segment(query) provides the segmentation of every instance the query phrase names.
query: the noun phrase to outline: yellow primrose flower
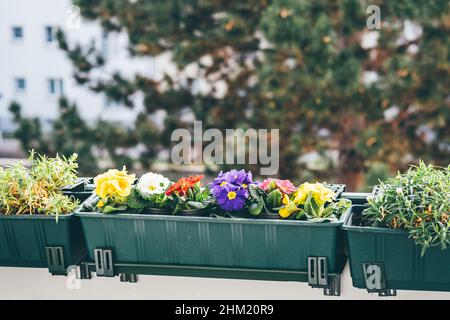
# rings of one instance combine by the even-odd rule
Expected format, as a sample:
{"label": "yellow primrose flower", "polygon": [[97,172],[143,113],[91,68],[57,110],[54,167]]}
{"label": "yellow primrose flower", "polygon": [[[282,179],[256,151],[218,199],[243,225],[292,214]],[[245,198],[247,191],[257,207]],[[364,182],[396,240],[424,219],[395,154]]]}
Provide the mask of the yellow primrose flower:
{"label": "yellow primrose flower", "polygon": [[322,205],[328,202],[332,201],[335,195],[331,189],[318,182],[313,184],[306,182],[300,186],[294,194],[294,204],[299,205],[305,204],[305,202],[311,192],[314,199],[318,205]]}
{"label": "yellow primrose flower", "polygon": [[104,207],[105,204],[103,200],[100,200],[97,205],[97,207],[101,208]]}
{"label": "yellow primrose flower", "polygon": [[122,202],[131,193],[132,185],[135,179],[135,174],[128,174],[125,167],[121,171],[114,169],[108,170],[107,172],[97,176],[94,180],[95,186],[96,187],[95,192],[102,200],[107,197],[112,199],[117,202]]}
{"label": "yellow primrose flower", "polygon": [[313,194],[313,196],[317,204],[321,205],[327,203],[325,202],[330,202],[335,198],[335,194],[330,188],[326,187],[321,183],[316,183],[315,186],[315,191]]}
{"label": "yellow primrose flower", "polygon": [[287,194],[284,194],[282,202],[283,204],[279,211],[279,215],[283,218],[287,218],[288,217],[293,213],[297,211],[299,211],[299,209],[295,204],[290,198]]}
{"label": "yellow primrose flower", "polygon": [[299,187],[295,193],[294,194],[294,200],[293,200],[296,205],[301,205],[305,203],[310,192],[312,192],[314,188],[313,187],[314,185],[307,182],[306,182],[299,186]]}

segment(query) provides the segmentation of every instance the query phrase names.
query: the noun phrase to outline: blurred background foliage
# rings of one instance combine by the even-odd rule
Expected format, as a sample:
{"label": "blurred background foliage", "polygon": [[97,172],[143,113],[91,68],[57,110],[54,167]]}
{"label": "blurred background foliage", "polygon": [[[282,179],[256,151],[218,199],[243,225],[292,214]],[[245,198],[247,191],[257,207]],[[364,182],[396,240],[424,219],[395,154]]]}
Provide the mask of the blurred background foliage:
{"label": "blurred background foliage", "polygon": [[[74,76],[78,83],[106,96],[114,101],[133,108],[132,96],[138,92],[144,95],[145,112],[138,116],[134,129],[123,129],[107,123],[100,123],[94,128],[88,128],[83,122],[75,106],[65,99],[60,100],[60,117],[54,125],[54,134],[44,137],[37,121],[22,118],[18,104],[11,104],[11,110],[20,126],[16,134],[26,149],[33,147],[41,152],[79,153],[82,169],[92,173],[99,164],[93,148],[104,149],[118,166],[134,164],[121,149],[141,143],[146,147],[140,158],[143,167],[149,167],[160,149],[170,147],[170,134],[175,128],[192,126],[181,119],[182,110],[190,109],[198,120],[202,120],[205,128],[280,128],[280,176],[296,180],[317,178],[346,183],[354,190],[371,184],[421,159],[438,164],[448,164],[450,144],[450,114],[448,89],[450,84],[450,13],[448,0],[413,1],[307,0],[249,0],[245,1],[201,0],[154,0],[150,1],[78,0],[83,18],[100,22],[106,32],[126,31],[129,36],[129,51],[132,56],[155,56],[167,52],[172,52],[173,61],[181,72],[191,65],[196,65],[196,76],[173,77],[168,74],[159,82],[140,74],[128,79],[117,73],[107,78],[95,76],[95,71],[102,68],[104,60],[99,52],[67,41],[63,32],[58,33],[59,44],[75,67]],[[362,39],[367,32],[367,7],[374,4],[381,8],[381,29],[375,30],[379,37],[374,46],[364,47]],[[323,166],[316,170],[299,161],[300,156],[316,151]],[[161,109],[168,111],[163,131],[158,130],[148,116]],[[407,22],[421,27],[416,37],[405,37],[404,32]],[[195,90],[199,79],[210,85],[210,90],[206,92]],[[338,163],[328,160],[330,150],[335,152]],[[377,76],[374,81],[365,81],[367,73]]]}

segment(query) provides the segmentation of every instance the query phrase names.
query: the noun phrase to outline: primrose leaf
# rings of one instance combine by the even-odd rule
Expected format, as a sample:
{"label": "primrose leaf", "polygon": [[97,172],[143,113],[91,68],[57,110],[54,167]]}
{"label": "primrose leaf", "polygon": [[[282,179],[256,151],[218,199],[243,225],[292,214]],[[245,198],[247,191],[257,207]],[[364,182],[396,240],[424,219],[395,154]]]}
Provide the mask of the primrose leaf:
{"label": "primrose leaf", "polygon": [[107,214],[117,212],[121,212],[126,210],[127,208],[127,206],[122,206],[116,207],[109,205],[108,205],[104,207],[102,212],[105,214]]}
{"label": "primrose leaf", "polygon": [[305,203],[305,209],[306,213],[308,216],[317,217],[321,217],[321,215],[323,208],[320,207],[315,201],[311,193],[310,192]]}
{"label": "primrose leaf", "polygon": [[264,208],[264,203],[262,202],[257,202],[250,204],[248,207],[249,213],[255,216],[260,215],[258,214],[262,214],[261,213]]}
{"label": "primrose leaf", "polygon": [[205,204],[201,203],[202,202],[193,201],[189,201],[185,203],[188,208],[195,209],[202,209],[206,208]]}
{"label": "primrose leaf", "polygon": [[130,208],[137,209],[142,209],[142,208],[146,207],[147,203],[145,199],[142,198],[137,190],[133,188],[130,194],[127,199],[127,204]]}
{"label": "primrose leaf", "polygon": [[280,207],[282,204],[282,200],[283,194],[277,189],[276,189],[269,193],[269,194],[267,198],[267,202],[269,206],[269,207],[273,208]]}

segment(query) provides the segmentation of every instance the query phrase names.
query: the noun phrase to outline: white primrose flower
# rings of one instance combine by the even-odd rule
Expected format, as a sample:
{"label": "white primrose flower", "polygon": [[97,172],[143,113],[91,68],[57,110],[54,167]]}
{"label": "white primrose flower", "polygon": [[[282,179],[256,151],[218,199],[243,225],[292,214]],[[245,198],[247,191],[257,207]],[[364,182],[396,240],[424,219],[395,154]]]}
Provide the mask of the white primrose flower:
{"label": "white primrose flower", "polygon": [[403,192],[402,188],[401,187],[397,187],[396,190],[397,194],[402,194]]}
{"label": "white primrose flower", "polygon": [[163,176],[164,175],[156,174],[151,172],[143,175],[139,180],[136,188],[139,192],[143,198],[148,198],[154,195],[160,194],[164,193],[170,184],[170,180]]}

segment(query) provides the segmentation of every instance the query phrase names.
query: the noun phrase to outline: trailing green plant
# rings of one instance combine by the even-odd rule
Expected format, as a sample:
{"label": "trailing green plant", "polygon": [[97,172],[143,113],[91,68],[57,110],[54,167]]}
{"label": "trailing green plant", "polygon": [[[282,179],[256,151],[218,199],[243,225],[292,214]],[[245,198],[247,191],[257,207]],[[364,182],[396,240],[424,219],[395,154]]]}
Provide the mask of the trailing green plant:
{"label": "trailing green plant", "polygon": [[437,246],[446,249],[450,242],[450,165],[445,168],[428,165],[421,161],[418,166],[413,166],[404,174],[399,174],[394,178],[389,179],[385,182],[380,184],[378,193],[369,202],[369,207],[362,212],[363,223],[367,225],[372,226],[407,230],[417,245],[422,246],[421,255],[425,254],[427,248]]}
{"label": "trailing green plant", "polygon": [[75,183],[77,179],[77,154],[74,154],[70,157],[58,156],[51,158],[41,155],[35,155],[34,151],[31,151],[30,158],[31,164],[31,168],[26,168],[21,161],[6,168],[0,168],[0,210],[2,214],[38,214],[55,215],[57,220],[60,214],[66,214],[72,212],[78,205],[78,201],[62,194],[61,188]]}

